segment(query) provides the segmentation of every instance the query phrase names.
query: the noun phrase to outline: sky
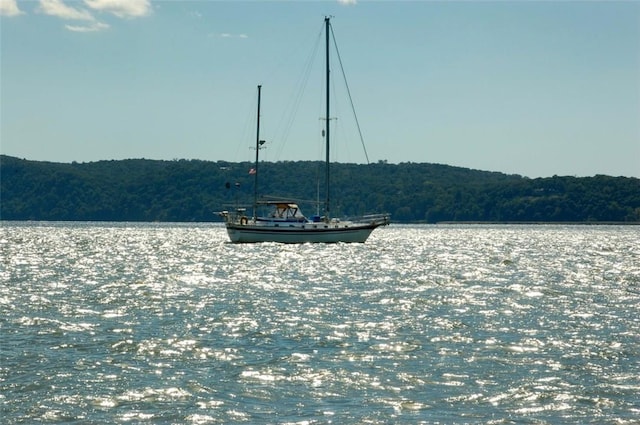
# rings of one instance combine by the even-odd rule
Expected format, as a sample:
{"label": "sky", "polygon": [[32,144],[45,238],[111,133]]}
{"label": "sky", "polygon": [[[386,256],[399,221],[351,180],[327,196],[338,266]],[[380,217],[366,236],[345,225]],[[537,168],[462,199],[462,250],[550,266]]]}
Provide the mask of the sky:
{"label": "sky", "polygon": [[132,158],[252,161],[255,157],[257,85],[262,85],[261,108],[261,161],[322,160],[323,56],[313,57],[325,17],[329,15],[366,150],[362,148],[337,59],[332,57],[332,160],[342,162],[436,163],[532,177],[609,175],[640,177],[640,1],[381,1],[347,0],[306,1],[0,0],[0,153],[39,161],[78,162]]}

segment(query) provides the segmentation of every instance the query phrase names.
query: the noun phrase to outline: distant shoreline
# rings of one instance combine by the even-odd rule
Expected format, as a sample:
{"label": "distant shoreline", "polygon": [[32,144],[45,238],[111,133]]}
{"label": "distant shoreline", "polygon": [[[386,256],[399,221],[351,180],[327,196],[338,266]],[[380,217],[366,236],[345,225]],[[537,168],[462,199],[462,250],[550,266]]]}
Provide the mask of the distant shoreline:
{"label": "distant shoreline", "polygon": [[[586,225],[617,225],[626,226],[628,225],[633,226],[640,225],[640,222],[605,221],[571,222],[565,222],[551,221],[547,222],[543,221],[526,221],[522,222],[506,221],[454,221],[443,221],[435,224],[439,225],[465,224],[482,225],[494,224],[507,225]],[[414,223],[417,224],[428,224],[426,223]]]}
{"label": "distant shoreline", "polygon": [[[333,164],[332,215],[337,218],[362,215],[369,211],[383,211],[391,215],[392,221],[400,223],[513,224],[631,224],[640,222],[640,179],[610,176],[530,178],[435,164],[396,164],[377,163],[369,165]],[[200,161],[125,160],[78,164],[62,164],[27,161],[0,154],[0,220],[179,222],[217,222],[215,212],[226,206],[249,206],[253,204],[255,180],[249,171],[254,164]],[[318,163],[298,161],[277,163],[261,162],[260,195],[311,200],[318,199],[320,177],[317,172]],[[303,203],[306,212],[316,210],[316,201]]]}
{"label": "distant shoreline", "polygon": [[[537,221],[525,221],[521,222],[513,221],[443,221],[435,223],[421,222],[414,221],[400,222],[391,220],[391,224],[404,225],[428,225],[432,226],[443,225],[542,225],[550,225],[559,226],[563,225],[580,226],[640,226],[640,222],[602,221],[579,222]],[[221,221],[142,221],[120,220],[37,220],[5,219],[0,218],[0,224],[9,223],[90,223],[94,224],[115,223],[124,224],[128,223],[135,224],[178,224],[182,225],[189,224],[225,224]]]}

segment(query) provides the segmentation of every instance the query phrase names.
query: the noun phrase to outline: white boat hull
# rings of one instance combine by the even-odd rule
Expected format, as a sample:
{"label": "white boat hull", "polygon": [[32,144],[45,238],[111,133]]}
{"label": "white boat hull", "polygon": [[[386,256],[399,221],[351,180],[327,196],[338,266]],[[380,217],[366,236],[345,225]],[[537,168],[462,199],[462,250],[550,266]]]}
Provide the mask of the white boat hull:
{"label": "white boat hull", "polygon": [[364,243],[375,228],[389,223],[387,218],[366,223],[282,223],[256,223],[239,224],[227,222],[226,226],[231,242],[238,243],[273,242],[284,243],[336,243],[340,242],[351,243]]}

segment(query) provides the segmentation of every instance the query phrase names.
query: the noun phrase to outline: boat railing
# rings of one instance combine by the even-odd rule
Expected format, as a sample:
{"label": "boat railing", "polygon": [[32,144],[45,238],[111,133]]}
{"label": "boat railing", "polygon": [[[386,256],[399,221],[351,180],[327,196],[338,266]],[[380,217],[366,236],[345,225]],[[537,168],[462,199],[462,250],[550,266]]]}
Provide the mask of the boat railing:
{"label": "boat railing", "polygon": [[238,208],[232,211],[227,210],[216,212],[216,215],[222,217],[225,222],[230,223],[238,223],[245,222],[249,219],[246,214],[246,208]]}
{"label": "boat railing", "polygon": [[375,214],[369,214],[350,218],[349,220],[353,222],[378,223],[380,223],[383,225],[388,225],[390,222],[390,214],[382,213]]}

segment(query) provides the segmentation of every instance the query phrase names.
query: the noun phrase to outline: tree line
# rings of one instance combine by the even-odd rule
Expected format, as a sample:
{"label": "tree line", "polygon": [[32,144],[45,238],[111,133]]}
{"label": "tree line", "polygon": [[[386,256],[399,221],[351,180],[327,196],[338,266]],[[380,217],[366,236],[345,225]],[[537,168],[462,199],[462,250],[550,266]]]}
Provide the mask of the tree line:
{"label": "tree line", "polygon": [[[376,212],[390,212],[393,222],[590,222],[640,223],[640,179],[599,175],[592,177],[557,176],[533,179],[520,176],[437,164],[419,163],[390,164],[381,161],[374,164],[332,164],[331,212],[333,216],[343,217]],[[255,175],[248,172],[254,165],[248,162],[185,160],[164,161],[140,159],[102,161],[83,163],[58,163],[33,161],[0,155],[0,219],[5,220],[195,222],[220,221],[215,212],[241,205],[249,206],[253,203]],[[299,199],[304,212],[309,216],[315,213],[314,199],[325,199],[323,163],[311,161],[260,162],[258,192],[260,196],[275,196]]]}

